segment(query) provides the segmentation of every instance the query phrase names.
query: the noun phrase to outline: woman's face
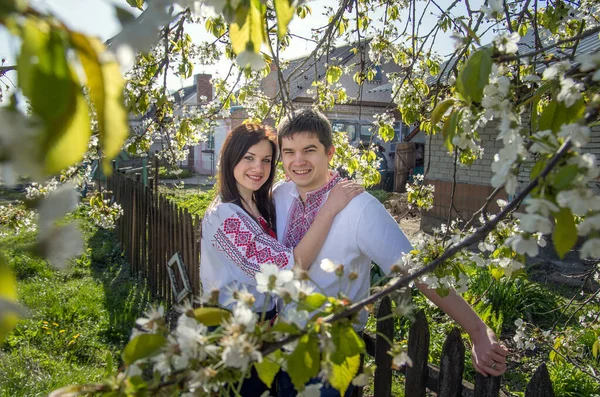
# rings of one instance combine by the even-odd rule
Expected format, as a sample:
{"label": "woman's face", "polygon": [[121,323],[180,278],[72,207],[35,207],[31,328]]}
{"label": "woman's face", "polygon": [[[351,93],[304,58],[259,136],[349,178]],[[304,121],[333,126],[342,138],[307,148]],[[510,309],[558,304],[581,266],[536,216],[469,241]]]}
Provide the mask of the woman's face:
{"label": "woman's face", "polygon": [[259,189],[267,180],[270,174],[271,166],[273,159],[273,151],[272,146],[268,140],[264,139],[258,143],[250,147],[239,162],[234,168],[234,177],[236,180],[238,189],[241,195],[246,197]]}

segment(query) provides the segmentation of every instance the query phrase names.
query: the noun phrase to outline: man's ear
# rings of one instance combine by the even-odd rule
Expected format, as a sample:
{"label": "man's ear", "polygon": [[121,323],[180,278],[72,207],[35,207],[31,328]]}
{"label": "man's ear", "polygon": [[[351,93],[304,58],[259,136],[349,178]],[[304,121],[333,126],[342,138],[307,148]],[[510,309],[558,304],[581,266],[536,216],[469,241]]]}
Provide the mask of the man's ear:
{"label": "man's ear", "polygon": [[335,152],[335,148],[332,144],[326,151],[326,153],[328,157],[328,161],[331,162],[332,159]]}

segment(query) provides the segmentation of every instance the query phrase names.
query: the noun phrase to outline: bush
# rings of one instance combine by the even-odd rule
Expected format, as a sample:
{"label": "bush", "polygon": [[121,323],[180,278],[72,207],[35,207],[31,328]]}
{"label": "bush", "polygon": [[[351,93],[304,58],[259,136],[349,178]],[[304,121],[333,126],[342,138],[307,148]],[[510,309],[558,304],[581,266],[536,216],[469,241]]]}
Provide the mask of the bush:
{"label": "bush", "polygon": [[368,190],[368,194],[369,193],[379,200],[382,204],[383,203],[389,199],[390,193],[384,190],[377,189],[375,190]]}
{"label": "bush", "polygon": [[163,166],[159,166],[159,179],[183,179],[188,178],[193,176],[192,171],[188,169],[168,169]]}
{"label": "bush", "polygon": [[190,193],[190,191],[170,191],[165,195],[169,200],[175,203],[178,207],[187,209],[192,215],[196,215],[202,218],[204,213],[215,197],[217,193],[215,186],[211,190],[199,193],[196,192]]}

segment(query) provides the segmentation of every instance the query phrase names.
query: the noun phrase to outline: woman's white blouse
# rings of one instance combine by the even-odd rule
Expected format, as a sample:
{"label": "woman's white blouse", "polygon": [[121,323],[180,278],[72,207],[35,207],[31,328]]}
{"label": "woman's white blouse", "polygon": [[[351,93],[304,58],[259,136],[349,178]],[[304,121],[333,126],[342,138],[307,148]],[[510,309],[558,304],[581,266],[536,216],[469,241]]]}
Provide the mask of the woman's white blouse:
{"label": "woman's white blouse", "polygon": [[255,296],[255,311],[269,310],[274,306],[269,297],[257,291],[255,276],[260,270],[260,264],[271,263],[282,269],[291,269],[294,263],[293,250],[285,246],[270,235],[238,205],[230,203],[222,203],[218,199],[207,209],[202,222],[201,253],[200,273],[204,296],[209,296],[214,289],[219,289],[219,303],[225,307],[231,307],[232,303],[231,296],[234,291],[245,288]]}

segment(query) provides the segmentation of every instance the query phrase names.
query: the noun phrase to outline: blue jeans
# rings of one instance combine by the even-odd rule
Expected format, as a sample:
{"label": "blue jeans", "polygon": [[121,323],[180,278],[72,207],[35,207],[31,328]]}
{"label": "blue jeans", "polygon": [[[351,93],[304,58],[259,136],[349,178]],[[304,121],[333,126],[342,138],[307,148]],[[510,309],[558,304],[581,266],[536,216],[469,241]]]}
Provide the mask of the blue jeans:
{"label": "blue jeans", "polygon": [[[289,376],[286,372],[280,371],[277,376],[278,392],[277,397],[295,397],[297,393]],[[335,389],[331,385],[321,387],[321,397],[340,397],[340,393]],[[352,394],[354,386],[350,384],[344,396],[345,397],[350,397]],[[322,381],[318,378],[312,378],[307,384],[307,385],[319,383]]]}

